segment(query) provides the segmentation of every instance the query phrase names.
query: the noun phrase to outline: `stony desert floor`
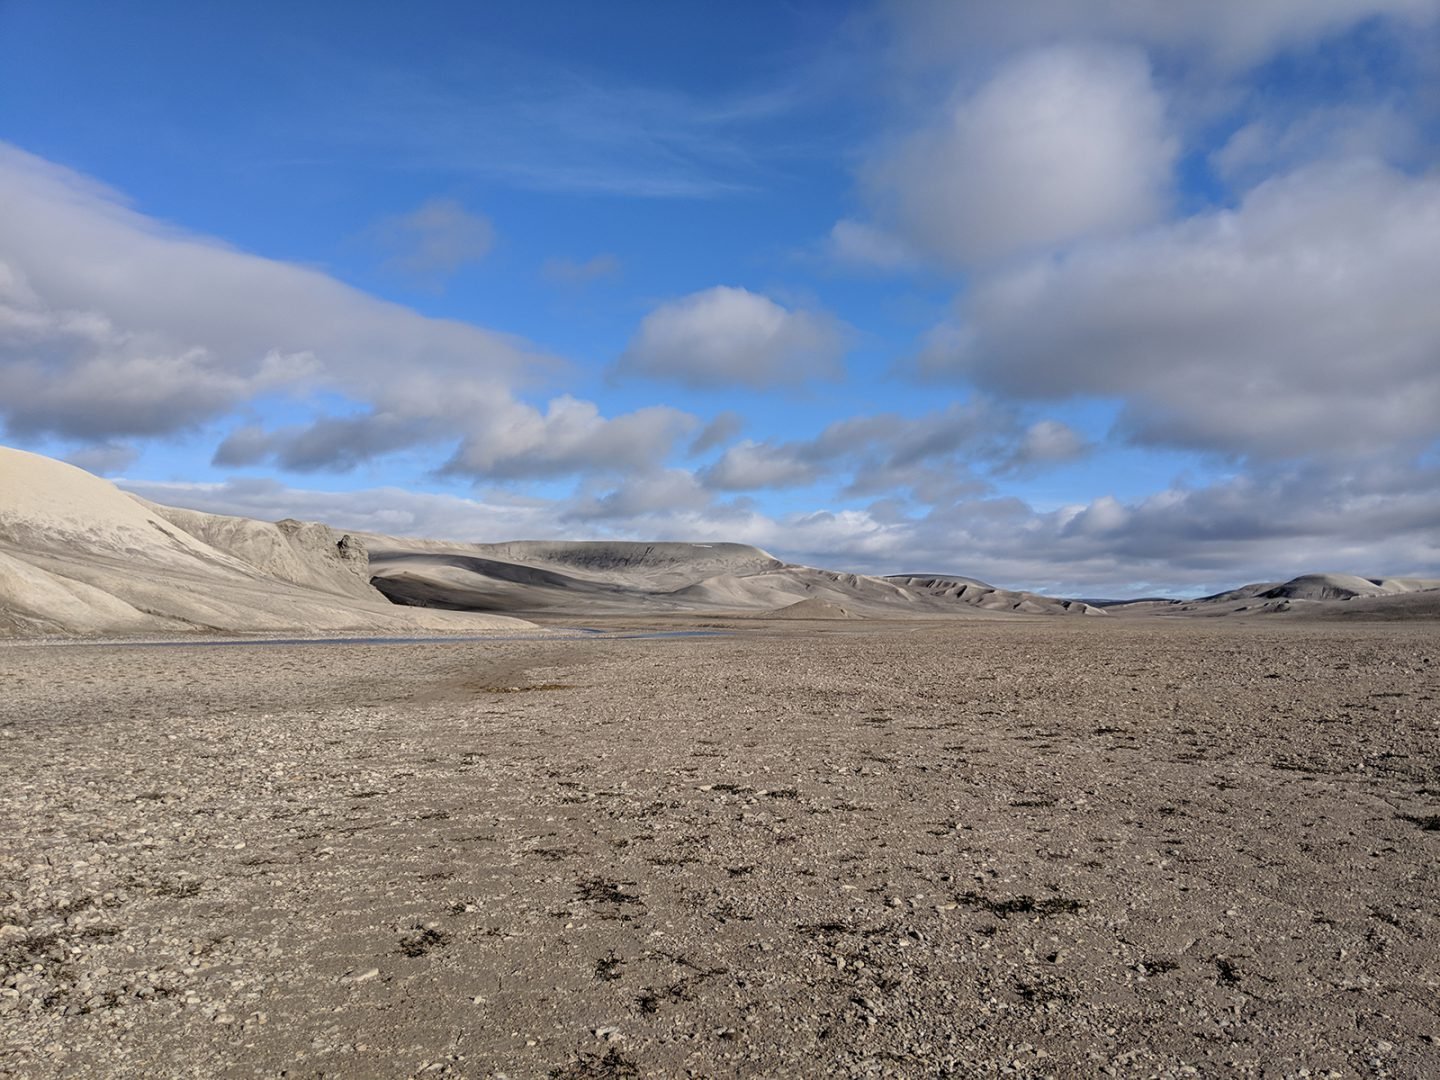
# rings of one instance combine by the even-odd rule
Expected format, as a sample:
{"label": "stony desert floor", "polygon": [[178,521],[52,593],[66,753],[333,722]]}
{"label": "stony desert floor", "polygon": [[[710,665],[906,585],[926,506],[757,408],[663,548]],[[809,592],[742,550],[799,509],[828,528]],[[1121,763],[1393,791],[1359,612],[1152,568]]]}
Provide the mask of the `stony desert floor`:
{"label": "stony desert floor", "polygon": [[0,1074],[29,1077],[198,1077],[1165,1076],[1440,1076],[1440,637],[1434,624],[1020,620],[791,625],[705,638],[251,647],[0,646]]}

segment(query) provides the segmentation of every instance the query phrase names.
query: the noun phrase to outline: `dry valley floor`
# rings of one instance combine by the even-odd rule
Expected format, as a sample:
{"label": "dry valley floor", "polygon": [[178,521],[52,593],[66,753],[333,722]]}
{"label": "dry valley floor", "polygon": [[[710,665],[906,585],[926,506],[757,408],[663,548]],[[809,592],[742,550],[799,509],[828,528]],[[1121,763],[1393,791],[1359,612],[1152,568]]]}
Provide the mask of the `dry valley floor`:
{"label": "dry valley floor", "polygon": [[240,1077],[1125,1076],[1440,1076],[1440,643],[1433,624],[1039,620],[748,625],[731,636],[661,640],[503,641],[458,644],[134,647],[9,645],[0,654],[0,1074],[28,1077]]}

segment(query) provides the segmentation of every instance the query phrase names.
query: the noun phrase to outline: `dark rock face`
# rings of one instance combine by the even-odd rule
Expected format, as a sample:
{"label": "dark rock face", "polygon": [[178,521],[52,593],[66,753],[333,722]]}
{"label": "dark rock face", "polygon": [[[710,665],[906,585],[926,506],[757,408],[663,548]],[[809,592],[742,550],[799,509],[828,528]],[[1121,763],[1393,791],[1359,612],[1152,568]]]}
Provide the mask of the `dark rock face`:
{"label": "dark rock face", "polygon": [[368,567],[368,552],[363,542],[349,534],[343,534],[336,544],[336,550],[342,560],[359,563]]}

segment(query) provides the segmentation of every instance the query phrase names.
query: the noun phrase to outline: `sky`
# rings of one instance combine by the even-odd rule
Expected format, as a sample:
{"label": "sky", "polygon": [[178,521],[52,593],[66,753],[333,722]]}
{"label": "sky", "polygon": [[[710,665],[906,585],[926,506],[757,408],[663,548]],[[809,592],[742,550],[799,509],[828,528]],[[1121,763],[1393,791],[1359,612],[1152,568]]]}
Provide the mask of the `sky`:
{"label": "sky", "polygon": [[744,541],[792,561],[869,573],[947,572],[1064,596],[1191,595],[1313,571],[1440,578],[1440,0],[952,0],[689,3],[257,2],[0,0],[0,442],[77,463],[153,500],[216,512],[471,541],[550,538]]}

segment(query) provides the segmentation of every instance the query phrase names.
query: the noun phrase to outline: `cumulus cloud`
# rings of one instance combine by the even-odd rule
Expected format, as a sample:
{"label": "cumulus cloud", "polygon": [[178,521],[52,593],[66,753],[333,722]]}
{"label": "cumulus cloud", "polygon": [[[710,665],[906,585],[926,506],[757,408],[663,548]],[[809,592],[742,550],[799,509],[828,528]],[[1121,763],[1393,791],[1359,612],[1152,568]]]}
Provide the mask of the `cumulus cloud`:
{"label": "cumulus cloud", "polygon": [[463,266],[483,259],[494,245],[495,233],[490,219],[467,210],[457,199],[436,197],[428,200],[412,211],[386,218],[376,226],[375,235],[382,247],[388,251],[387,267],[402,274],[424,281],[437,281],[453,274]]}
{"label": "cumulus cloud", "polygon": [[1045,419],[1031,425],[1011,451],[1005,454],[996,465],[996,473],[1016,473],[1075,460],[1084,456],[1094,448],[1085,437],[1065,423],[1052,419]]}
{"label": "cumulus cloud", "polygon": [[565,520],[581,522],[611,521],[630,522],[659,515],[704,511],[713,505],[711,493],[701,486],[692,472],[682,469],[666,469],[629,476],[619,486],[607,492],[587,494],[577,498],[560,513]]}
{"label": "cumulus cloud", "polygon": [[565,285],[582,285],[603,279],[619,277],[621,266],[619,259],[613,254],[602,253],[585,260],[557,257],[549,258],[543,263],[541,271],[543,277],[553,283]]}
{"label": "cumulus cloud", "polygon": [[915,262],[915,254],[908,245],[893,233],[869,223],[843,218],[832,227],[826,246],[830,257],[843,264],[891,271],[906,268]]}
{"label": "cumulus cloud", "polygon": [[248,425],[231,432],[221,443],[214,454],[213,463],[225,467],[240,467],[271,461],[291,471],[346,470],[388,453],[430,441],[429,425],[422,419],[383,411],[354,416],[320,418],[308,425],[295,425],[268,432],[257,425]]}
{"label": "cumulus cloud", "polygon": [[1007,64],[979,91],[946,110],[938,122],[914,134],[867,167],[866,180],[882,217],[890,220],[909,245],[936,258],[958,264],[977,263],[1131,228],[1155,220],[1165,209],[1177,144],[1165,129],[1165,102],[1152,83],[1148,63],[1140,51],[1105,47],[1056,46],[1023,54]]}
{"label": "cumulus cloud", "polygon": [[691,456],[698,456],[723,445],[734,439],[745,426],[744,418],[738,413],[732,410],[726,410],[713,418],[695,437],[686,452]]}
{"label": "cumulus cloud", "polygon": [[705,485],[718,490],[737,491],[807,486],[815,482],[824,474],[823,459],[813,458],[807,461],[807,448],[800,444],[764,443],[745,439],[726,451],[720,459],[703,473]]}
{"label": "cumulus cloud", "polygon": [[603,418],[595,404],[564,395],[551,401],[546,412],[515,402],[494,418],[496,422],[483,424],[467,435],[444,471],[498,479],[551,477],[583,472],[621,472],[651,467],[668,454],[677,440],[692,431],[697,423],[691,415],[666,406],[651,406],[612,418]]}
{"label": "cumulus cloud", "polygon": [[619,362],[620,373],[674,381],[699,388],[735,385],[761,388],[839,377],[846,336],[844,325],[826,313],[786,308],[768,298],[738,287],[718,286],[664,304],[645,316]]}
{"label": "cumulus cloud", "polygon": [[[515,338],[456,321],[430,318],[351,288],[320,272],[244,253],[163,225],[128,208],[121,196],[63,168],[0,143],[0,323],[0,419],[13,437],[53,436],[88,444],[173,435],[225,420],[263,394],[288,395],[302,408],[321,392],[353,403],[350,415],[324,415],[270,430],[251,424],[233,430],[217,449],[216,463],[232,467],[270,461],[294,470],[346,469],[386,453],[427,443],[459,445],[448,468],[459,474],[503,479],[654,465],[697,422],[672,408],[643,409],[617,418],[602,417],[594,404],[561,395],[542,412],[514,394],[559,369],[557,363]],[[478,246],[477,232],[463,228],[456,247],[436,239],[425,266],[442,269]],[[460,222],[442,202],[406,225],[416,237]]]}
{"label": "cumulus cloud", "polygon": [[1296,115],[1263,115],[1240,126],[1210,158],[1214,168],[1229,182],[1247,187],[1272,175],[1316,161],[1355,158],[1372,158],[1404,165],[1422,156],[1423,141],[1413,118],[1391,103],[1372,105],[1339,105],[1308,110]]}
{"label": "cumulus cloud", "polygon": [[811,440],[745,440],[731,447],[700,475],[707,486],[720,492],[803,487],[840,474],[848,478],[844,491],[850,495],[869,495],[908,490],[918,501],[934,502],[989,487],[971,471],[974,465],[1000,472],[1068,460],[1087,451],[1085,441],[1067,425],[1050,419],[1023,429],[1014,411],[987,400],[954,403],[914,418],[891,413],[853,417],[831,423]]}
{"label": "cumulus cloud", "polygon": [[1380,452],[1413,453],[1440,437],[1440,309],[1434,303],[1434,283],[1440,280],[1440,177],[1411,178],[1370,161],[1308,170],[1259,185],[1241,206],[1029,265],[980,283],[961,301],[959,326],[937,336],[920,364],[931,375],[961,375],[1002,396],[1043,400],[1070,397],[1116,398],[1125,403],[1119,427],[1138,443],[1271,458]]}
{"label": "cumulus cloud", "polygon": [[338,385],[364,396],[377,396],[404,370],[419,370],[499,393],[546,360],[515,339],[463,323],[433,319],[366,295],[316,271],[236,251],[218,242],[178,232],[129,209],[120,197],[85,178],[9,146],[0,145],[0,260],[0,340],[7,383],[0,391],[0,409],[12,430],[84,438],[166,434],[215,418],[258,393]]}
{"label": "cumulus cloud", "polygon": [[982,0],[892,0],[886,9],[897,32],[897,46],[907,63],[948,63],[979,48],[1016,48],[1074,38],[1133,42],[1152,47],[1200,52],[1210,61],[1227,67],[1252,64],[1281,49],[1309,44],[1374,18],[1388,18],[1407,29],[1434,25],[1440,18],[1440,0],[1167,0],[1163,3],[1137,3],[1132,0],[1027,0],[1023,3],[993,3]]}

